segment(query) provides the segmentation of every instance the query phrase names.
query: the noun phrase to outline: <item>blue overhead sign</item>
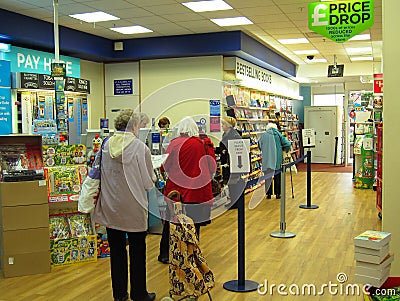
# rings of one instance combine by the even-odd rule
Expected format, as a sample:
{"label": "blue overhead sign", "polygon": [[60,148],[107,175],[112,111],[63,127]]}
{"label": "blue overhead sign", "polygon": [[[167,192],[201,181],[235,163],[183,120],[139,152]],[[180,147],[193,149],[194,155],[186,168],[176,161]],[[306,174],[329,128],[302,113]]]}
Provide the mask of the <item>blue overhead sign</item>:
{"label": "blue overhead sign", "polygon": [[[50,53],[28,49],[19,47],[11,46],[11,51],[5,54],[5,58],[11,62],[11,72],[39,73],[40,74],[51,74],[51,64],[55,61],[55,57],[54,53]],[[60,55],[60,61],[65,63],[66,71],[66,76],[71,77],[80,78],[80,59]]]}

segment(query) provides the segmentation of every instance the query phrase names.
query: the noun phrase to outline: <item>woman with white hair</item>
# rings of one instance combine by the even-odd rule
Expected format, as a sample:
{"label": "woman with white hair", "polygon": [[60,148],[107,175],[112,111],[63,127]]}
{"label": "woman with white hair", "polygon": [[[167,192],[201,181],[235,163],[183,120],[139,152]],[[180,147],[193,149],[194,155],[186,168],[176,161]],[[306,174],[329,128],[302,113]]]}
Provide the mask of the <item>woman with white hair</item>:
{"label": "woman with white hair", "polygon": [[267,126],[266,130],[260,137],[258,143],[259,148],[262,153],[262,169],[266,177],[265,182],[265,192],[268,199],[270,199],[273,193],[272,188],[272,176],[274,179],[274,192],[276,196],[276,200],[281,198],[281,174],[274,175],[277,171],[281,169],[283,159],[282,150],[288,151],[290,150],[291,142],[286,138],[278,131],[276,123],[270,122]]}
{"label": "woman with white hair", "polygon": [[[199,139],[199,129],[192,117],[186,117],[181,120],[177,126],[177,133],[178,137],[172,140],[165,153],[169,154],[165,162],[162,167],[168,174],[168,179],[164,191],[164,196],[168,195],[170,191],[177,190],[181,195],[185,204],[186,214],[193,219],[198,237],[200,236],[200,226],[205,225],[210,220],[210,213],[213,197],[212,192],[211,179],[216,170],[216,161],[213,144],[209,138]],[[168,245],[169,229],[169,223],[165,220],[162,238],[160,244],[160,254],[157,259],[164,263],[168,263],[169,243]]]}
{"label": "woman with white hair", "polygon": [[[148,228],[148,205],[147,192],[153,188],[155,179],[150,151],[145,144],[136,138],[142,118],[139,114],[134,113],[130,108],[121,111],[115,119],[114,123],[116,130],[115,134],[104,143],[101,150],[101,192],[94,213],[94,220],[100,224],[106,227],[110,249],[111,278],[114,301],[125,301],[130,299],[134,301],[151,301],[155,299],[155,293],[148,293],[146,286],[146,236]],[[128,296],[128,268],[130,272],[130,293]],[[129,247],[129,265],[126,244],[126,237],[128,237]]]}

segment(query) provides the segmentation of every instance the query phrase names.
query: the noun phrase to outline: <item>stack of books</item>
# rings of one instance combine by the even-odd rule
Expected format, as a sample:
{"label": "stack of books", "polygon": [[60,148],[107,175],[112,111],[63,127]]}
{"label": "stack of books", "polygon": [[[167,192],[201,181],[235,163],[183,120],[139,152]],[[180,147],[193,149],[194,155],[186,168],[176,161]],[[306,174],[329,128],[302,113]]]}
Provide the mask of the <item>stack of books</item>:
{"label": "stack of books", "polygon": [[355,281],[363,284],[367,284],[376,287],[381,287],[382,285],[387,279],[389,277],[391,264],[394,258],[393,254],[389,253],[389,243],[391,238],[391,234],[392,233],[368,230],[354,238],[356,268],[355,277]]}

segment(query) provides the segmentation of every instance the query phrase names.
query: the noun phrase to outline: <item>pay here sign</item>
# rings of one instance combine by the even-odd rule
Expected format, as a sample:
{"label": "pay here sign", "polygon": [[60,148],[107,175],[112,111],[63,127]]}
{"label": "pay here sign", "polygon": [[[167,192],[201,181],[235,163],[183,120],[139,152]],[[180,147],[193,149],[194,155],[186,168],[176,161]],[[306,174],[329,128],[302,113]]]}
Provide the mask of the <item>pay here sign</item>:
{"label": "pay here sign", "polygon": [[308,19],[309,29],[325,37],[338,43],[342,43],[371,27],[374,23],[374,0],[362,0],[360,1],[354,0],[352,1],[318,2],[309,4],[308,9]]}

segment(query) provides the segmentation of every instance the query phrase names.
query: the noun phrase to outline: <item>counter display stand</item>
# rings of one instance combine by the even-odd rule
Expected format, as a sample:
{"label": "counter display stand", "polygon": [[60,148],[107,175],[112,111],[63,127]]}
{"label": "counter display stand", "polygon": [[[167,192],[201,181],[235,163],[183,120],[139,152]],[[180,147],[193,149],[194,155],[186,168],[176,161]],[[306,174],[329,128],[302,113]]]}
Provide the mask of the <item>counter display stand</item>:
{"label": "counter display stand", "polygon": [[86,262],[93,262],[97,260],[97,236],[95,233],[91,217],[87,214],[78,212],[77,207],[81,185],[87,175],[86,156],[86,147],[80,143],[76,145],[67,145],[43,146],[43,154],[45,165],[45,172],[47,184],[47,191],[50,210],[49,224],[50,226],[50,239],[51,263],[54,267]]}
{"label": "counter display stand", "polygon": [[46,273],[50,272],[50,258],[49,225],[48,221],[49,209],[46,192],[46,182],[43,177],[42,142],[42,137],[38,135],[11,135],[7,136],[0,136],[0,159],[1,163],[0,202],[0,265],[4,277],[10,277]]}

